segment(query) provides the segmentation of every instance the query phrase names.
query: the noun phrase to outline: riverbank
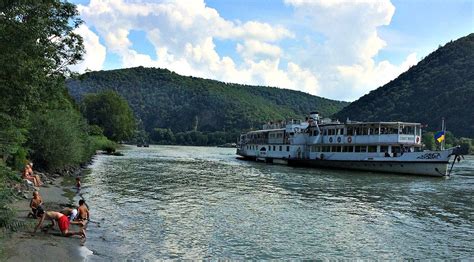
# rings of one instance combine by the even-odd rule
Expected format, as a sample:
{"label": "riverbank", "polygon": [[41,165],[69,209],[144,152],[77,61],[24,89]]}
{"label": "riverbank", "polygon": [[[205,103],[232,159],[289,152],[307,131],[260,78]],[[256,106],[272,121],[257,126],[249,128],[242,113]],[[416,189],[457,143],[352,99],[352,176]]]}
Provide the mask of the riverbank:
{"label": "riverbank", "polygon": [[[40,231],[32,234],[33,229],[36,224],[37,220],[29,218],[26,216],[30,212],[29,203],[30,199],[23,199],[12,203],[12,207],[16,210],[17,220],[28,223],[27,227],[12,234],[12,236],[4,240],[4,258],[0,260],[13,261],[83,261],[87,255],[91,253],[85,246],[81,246],[79,237],[61,237],[58,229],[51,230],[46,234]],[[70,176],[59,177],[40,187],[39,191],[43,199],[46,210],[60,210],[66,206],[75,204],[76,193],[73,188],[74,177]],[[71,224],[70,230],[78,230],[77,226]]]}

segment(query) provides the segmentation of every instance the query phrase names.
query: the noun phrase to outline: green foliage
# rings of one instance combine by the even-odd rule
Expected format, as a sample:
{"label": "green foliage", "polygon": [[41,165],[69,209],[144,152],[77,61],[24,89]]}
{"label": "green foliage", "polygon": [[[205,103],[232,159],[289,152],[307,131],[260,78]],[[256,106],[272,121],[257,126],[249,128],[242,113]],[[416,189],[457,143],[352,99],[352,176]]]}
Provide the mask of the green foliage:
{"label": "green foliage", "polygon": [[[32,119],[32,112],[44,112],[50,109],[61,108],[69,104],[70,99],[65,88],[64,79],[69,73],[68,65],[74,64],[81,59],[81,55],[83,51],[82,38],[73,32],[81,23],[76,8],[73,4],[56,0],[48,1],[5,1],[1,2],[0,23],[0,94],[0,155],[4,160],[13,155],[12,165],[17,166],[24,156],[26,142],[32,133],[29,119]],[[28,144],[29,148],[36,152],[40,152],[34,145]]]}
{"label": "green foliage", "polygon": [[88,120],[90,124],[96,125],[101,127],[105,136],[115,141],[122,141],[131,138],[136,127],[135,120],[133,113],[125,99],[124,99],[114,91],[109,90],[95,94],[86,94],[82,103],[82,111],[84,115]]}
{"label": "green foliage", "polygon": [[8,162],[10,166],[17,170],[22,170],[25,166],[27,164],[28,160],[27,161],[28,152],[25,148],[21,147],[13,154],[11,156]]}
{"label": "green foliage", "polygon": [[13,189],[10,185],[14,182],[19,182],[19,177],[13,171],[4,165],[5,164],[0,163],[0,237],[5,235],[5,233],[9,232],[14,231],[23,226],[25,224],[15,219],[16,217],[15,212],[7,205],[15,199],[15,193]]}
{"label": "green foliage", "polygon": [[[126,99],[140,123],[140,128],[146,131],[155,142],[162,143],[167,140],[173,141],[172,138],[165,139],[161,138],[160,129],[171,130],[175,137],[177,143],[189,143],[188,131],[198,131],[205,135],[216,132],[237,132],[261,127],[261,124],[271,121],[293,118],[303,119],[311,111],[317,110],[324,115],[329,116],[348,104],[346,103],[317,97],[301,92],[270,87],[239,85],[192,77],[180,76],[168,70],[138,67],[134,68],[108,71],[90,72],[82,75],[79,80],[68,80],[68,86],[72,96],[78,100],[84,100],[88,93],[95,93],[107,90],[114,90]],[[229,142],[234,142],[237,137],[233,137]],[[182,133],[178,139],[177,133]],[[204,138],[200,137],[201,143]]]}
{"label": "green foliage", "polygon": [[424,145],[425,149],[432,150],[434,150],[436,147],[434,136],[434,133],[432,132],[427,132],[422,135],[422,141]]}
{"label": "green foliage", "polygon": [[101,126],[93,125],[89,125],[89,135],[94,136],[103,136],[103,132],[104,132],[103,128],[99,127]]}
{"label": "green foliage", "polygon": [[86,160],[88,155],[86,140],[87,142],[86,124],[80,114],[72,109],[66,109],[62,110],[52,110],[44,112],[33,113],[29,142],[29,146],[32,150],[31,154],[32,158],[42,166],[51,170],[64,167],[68,165],[76,165]]}
{"label": "green foliage", "polygon": [[115,152],[118,147],[118,144],[106,138],[105,136],[101,135],[100,136],[94,135],[95,136],[90,136],[90,140],[92,145],[92,148],[95,150],[101,150],[110,153]]}
{"label": "green foliage", "polygon": [[447,126],[455,135],[474,138],[474,107],[470,106],[474,100],[474,33],[447,44],[434,52],[394,80],[362,97],[334,115],[340,119],[349,118],[353,120],[372,121],[397,121],[420,122],[428,125],[430,131],[441,131],[441,118],[445,116]]}
{"label": "green foliage", "polygon": [[[81,37],[72,31],[82,22],[77,18],[78,13],[74,5],[56,0],[49,1],[10,1],[2,2],[2,10],[0,16],[0,94],[0,113],[2,122],[6,115],[10,117],[10,127],[6,129],[2,128],[2,133],[9,130],[17,130],[21,133],[27,127],[25,122],[30,112],[46,105],[45,101],[51,101],[64,96],[63,82],[64,76],[68,71],[67,65],[76,63],[81,57],[83,50]],[[24,137],[20,134],[10,134],[9,142],[12,146],[12,150],[24,141]]]}
{"label": "green foliage", "polygon": [[168,128],[169,129],[159,128],[155,128],[151,134],[150,138],[157,144],[174,144],[176,143],[176,139],[173,132]]}

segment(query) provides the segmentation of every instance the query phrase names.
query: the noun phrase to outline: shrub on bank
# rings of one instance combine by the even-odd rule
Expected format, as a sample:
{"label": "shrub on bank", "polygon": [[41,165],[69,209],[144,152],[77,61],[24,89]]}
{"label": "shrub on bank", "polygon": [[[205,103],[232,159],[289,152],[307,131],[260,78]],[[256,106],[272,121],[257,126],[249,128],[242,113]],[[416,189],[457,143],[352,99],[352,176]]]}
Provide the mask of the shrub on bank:
{"label": "shrub on bank", "polygon": [[31,156],[39,165],[49,170],[53,170],[57,168],[62,168],[68,165],[76,165],[86,161],[88,153],[87,150],[87,142],[86,123],[81,117],[79,113],[72,109],[67,109],[63,110],[52,110],[34,114],[31,121],[31,127],[29,135],[28,146],[31,150]]}
{"label": "shrub on bank", "polygon": [[104,151],[108,153],[112,153],[116,151],[118,144],[110,140],[106,137],[102,135],[94,135],[89,137],[89,142],[90,140],[92,150],[94,150],[94,154],[96,150],[100,150]]}
{"label": "shrub on bank", "polygon": [[23,223],[15,219],[16,218],[15,213],[12,209],[8,207],[8,204],[15,199],[15,193],[11,185],[13,183],[17,183],[21,181],[18,175],[9,168],[4,165],[4,163],[0,162],[0,238],[4,236],[6,233],[17,229],[23,225]]}

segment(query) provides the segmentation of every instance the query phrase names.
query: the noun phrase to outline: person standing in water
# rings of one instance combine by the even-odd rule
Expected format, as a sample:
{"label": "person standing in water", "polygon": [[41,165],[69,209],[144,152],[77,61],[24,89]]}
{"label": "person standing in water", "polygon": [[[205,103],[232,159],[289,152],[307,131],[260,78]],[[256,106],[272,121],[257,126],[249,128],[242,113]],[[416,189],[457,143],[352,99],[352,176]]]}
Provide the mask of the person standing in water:
{"label": "person standing in water", "polygon": [[79,200],[79,204],[78,211],[77,220],[80,221],[87,221],[89,218],[89,211],[87,207],[84,199],[80,199],[82,200]]}

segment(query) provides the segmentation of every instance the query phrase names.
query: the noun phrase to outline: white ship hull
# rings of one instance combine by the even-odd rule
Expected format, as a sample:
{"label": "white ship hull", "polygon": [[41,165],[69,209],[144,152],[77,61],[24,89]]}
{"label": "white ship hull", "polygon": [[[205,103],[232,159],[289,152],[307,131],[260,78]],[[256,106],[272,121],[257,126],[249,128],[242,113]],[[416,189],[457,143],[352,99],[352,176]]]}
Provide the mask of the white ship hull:
{"label": "white ship hull", "polygon": [[[448,171],[449,157],[445,157],[445,160],[410,160],[407,158],[403,159],[385,158],[381,157],[377,158],[369,158],[357,160],[343,159],[309,159],[287,158],[275,158],[270,156],[266,157],[242,154],[242,151],[238,154],[246,159],[276,164],[282,164],[294,166],[303,166],[321,168],[329,168],[355,170],[369,171],[402,174],[422,175],[431,176],[444,176],[448,175]],[[446,150],[445,154],[449,156],[449,151]]]}
{"label": "white ship hull", "polygon": [[417,162],[395,161],[375,161],[371,160],[365,161],[331,160],[291,160],[288,165],[295,165],[330,168],[346,169],[368,171],[404,174],[436,176],[446,176],[448,169],[448,162]]}

